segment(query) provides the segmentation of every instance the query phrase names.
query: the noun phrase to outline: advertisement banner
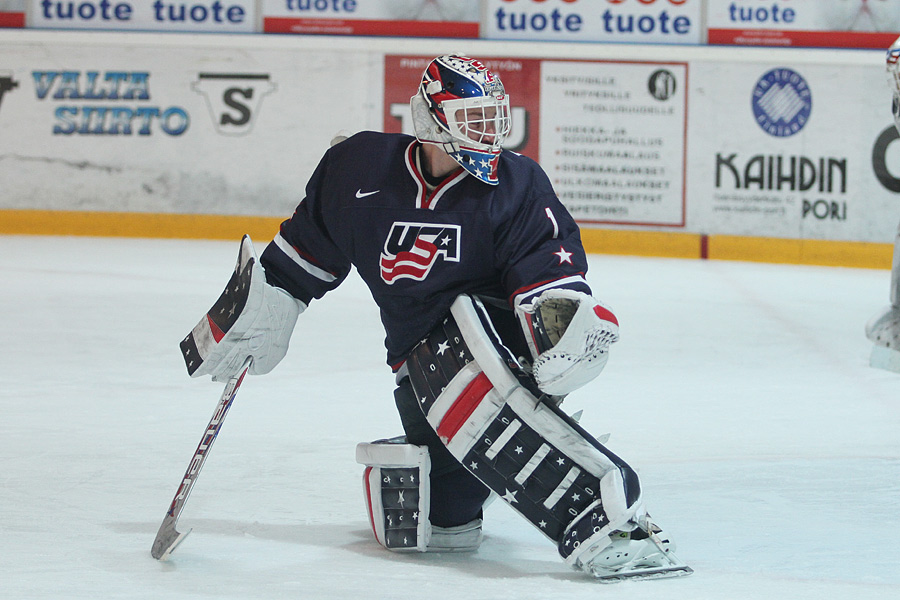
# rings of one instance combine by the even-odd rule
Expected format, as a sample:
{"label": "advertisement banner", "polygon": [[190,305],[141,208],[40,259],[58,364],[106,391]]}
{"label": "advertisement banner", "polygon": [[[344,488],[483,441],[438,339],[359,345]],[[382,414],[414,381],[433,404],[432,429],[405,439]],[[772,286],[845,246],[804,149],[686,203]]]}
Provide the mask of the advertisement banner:
{"label": "advertisement banner", "polygon": [[[479,57],[486,66],[500,76],[511,102],[513,125],[504,149],[522,153],[541,163],[563,203],[579,222],[652,226],[683,227],[685,223],[684,188],[687,66],[683,63],[638,63],[594,61],[555,61],[531,59]],[[431,57],[385,56],[384,131],[413,134],[408,100],[416,89]]]}
{"label": "advertisement banner", "polygon": [[687,109],[687,64],[677,63],[543,61],[540,97],[542,114],[540,162],[551,178],[558,196],[578,222],[679,227],[685,226],[685,148]]}
{"label": "advertisement banner", "polygon": [[321,34],[332,35],[377,35],[419,37],[478,38],[481,12],[481,0],[262,0],[263,31],[267,33]]}
{"label": "advertisement banner", "polygon": [[28,28],[37,28],[84,30],[126,30],[237,33],[247,33],[256,31],[256,0],[192,0],[188,2],[173,0],[90,0],[67,1],[29,0],[28,13]]}
{"label": "advertisement banner", "polygon": [[900,0],[708,0],[708,43],[713,44],[728,44],[762,46],[837,47],[886,49],[900,34]]}
{"label": "advertisement banner", "polygon": [[21,28],[25,27],[25,4],[26,0],[0,0],[0,28]]}
{"label": "advertisement banner", "polygon": [[900,145],[890,112],[890,94],[881,64],[791,64],[788,57],[776,63],[691,63],[693,88],[705,92],[692,94],[689,164],[689,225],[693,231],[786,238],[886,242],[892,240],[900,214]]}
{"label": "advertisement banner", "polygon": [[[328,49],[215,46],[168,45],[143,36],[140,43],[88,42],[83,36],[76,41],[18,45],[0,43],[0,154],[1,208],[24,209],[270,216],[289,216],[301,198],[307,180],[337,131],[376,128],[381,116],[381,86],[363,87],[360,82],[381,79],[381,54]],[[58,32],[53,40],[65,40],[66,32]]]}
{"label": "advertisement banner", "polygon": [[485,21],[482,36],[487,39],[597,42],[618,42],[672,44],[699,44],[702,38],[702,0],[485,0]]}

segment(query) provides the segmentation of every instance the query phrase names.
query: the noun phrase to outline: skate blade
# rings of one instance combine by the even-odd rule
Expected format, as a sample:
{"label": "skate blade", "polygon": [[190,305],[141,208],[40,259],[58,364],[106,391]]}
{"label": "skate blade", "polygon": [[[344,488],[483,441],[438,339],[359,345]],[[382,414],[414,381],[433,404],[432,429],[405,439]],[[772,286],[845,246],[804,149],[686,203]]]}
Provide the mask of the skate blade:
{"label": "skate blade", "polygon": [[612,572],[593,571],[590,573],[596,581],[606,584],[616,583],[624,581],[630,581],[671,578],[686,576],[693,573],[693,569],[685,565],[685,566],[650,568],[640,568],[626,571]]}

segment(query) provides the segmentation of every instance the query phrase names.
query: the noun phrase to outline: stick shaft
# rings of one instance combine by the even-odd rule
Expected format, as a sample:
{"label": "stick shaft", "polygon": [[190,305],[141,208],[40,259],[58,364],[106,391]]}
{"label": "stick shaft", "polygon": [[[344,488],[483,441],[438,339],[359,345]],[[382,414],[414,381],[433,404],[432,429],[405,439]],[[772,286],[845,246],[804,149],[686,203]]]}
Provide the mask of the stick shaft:
{"label": "stick shaft", "polygon": [[202,467],[220,430],[229,409],[253,360],[248,357],[236,375],[229,379],[212,416],[195,451],[174,497],[159,529],[151,550],[151,556],[160,560],[167,558],[186,534],[180,533],[174,528]]}

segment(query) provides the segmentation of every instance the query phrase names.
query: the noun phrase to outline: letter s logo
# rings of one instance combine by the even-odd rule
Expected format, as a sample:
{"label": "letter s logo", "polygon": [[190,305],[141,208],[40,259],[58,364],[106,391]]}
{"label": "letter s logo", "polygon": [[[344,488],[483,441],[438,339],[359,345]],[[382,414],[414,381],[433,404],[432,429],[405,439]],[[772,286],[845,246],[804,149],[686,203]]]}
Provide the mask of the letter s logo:
{"label": "letter s logo", "polygon": [[268,74],[229,73],[200,73],[197,80],[192,85],[193,90],[204,96],[211,119],[218,133],[231,136],[247,135],[252,129],[254,118],[260,111],[263,98],[278,89]]}
{"label": "letter s logo", "polygon": [[248,101],[253,99],[253,88],[239,88],[235,87],[225,90],[223,97],[223,101],[225,105],[236,110],[239,114],[238,118],[233,117],[231,113],[227,112],[222,113],[219,123],[222,125],[244,125],[249,122],[252,114],[248,105],[235,98],[238,94]]}

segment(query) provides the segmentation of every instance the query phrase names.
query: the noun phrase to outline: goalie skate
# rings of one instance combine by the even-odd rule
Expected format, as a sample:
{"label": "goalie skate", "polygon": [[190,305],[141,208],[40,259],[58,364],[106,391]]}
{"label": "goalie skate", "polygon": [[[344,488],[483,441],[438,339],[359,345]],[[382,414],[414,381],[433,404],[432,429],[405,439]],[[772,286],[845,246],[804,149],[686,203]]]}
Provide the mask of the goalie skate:
{"label": "goalie skate", "polygon": [[674,555],[675,545],[663,535],[659,527],[648,521],[644,527],[636,526],[630,531],[619,531],[610,535],[611,543],[595,554],[587,562],[574,565],[602,583],[613,583],[626,580],[659,579],[690,575],[694,571]]}

